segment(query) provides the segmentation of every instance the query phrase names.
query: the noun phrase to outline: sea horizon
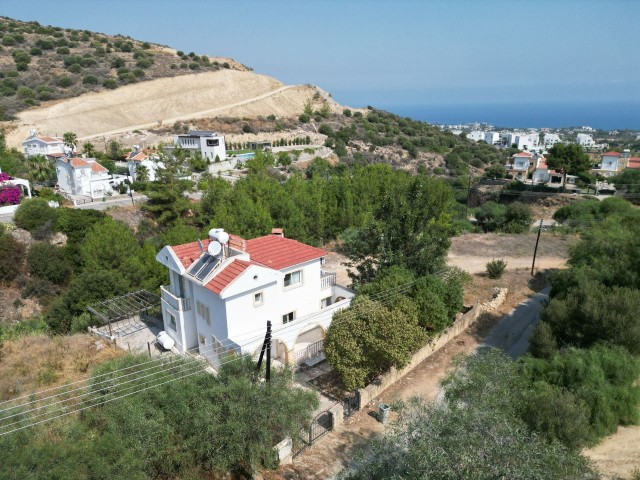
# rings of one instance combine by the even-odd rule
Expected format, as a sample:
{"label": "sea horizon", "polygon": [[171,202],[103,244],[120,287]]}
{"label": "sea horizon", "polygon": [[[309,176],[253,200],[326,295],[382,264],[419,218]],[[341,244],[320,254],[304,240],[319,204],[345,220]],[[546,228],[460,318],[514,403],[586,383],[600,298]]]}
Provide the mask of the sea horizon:
{"label": "sea horizon", "polygon": [[640,130],[640,103],[620,102],[546,102],[548,103],[480,104],[462,105],[458,104],[444,105],[376,105],[376,107],[402,116],[434,124],[457,125],[475,123],[484,123],[503,128],[567,128],[587,126],[603,130]]}

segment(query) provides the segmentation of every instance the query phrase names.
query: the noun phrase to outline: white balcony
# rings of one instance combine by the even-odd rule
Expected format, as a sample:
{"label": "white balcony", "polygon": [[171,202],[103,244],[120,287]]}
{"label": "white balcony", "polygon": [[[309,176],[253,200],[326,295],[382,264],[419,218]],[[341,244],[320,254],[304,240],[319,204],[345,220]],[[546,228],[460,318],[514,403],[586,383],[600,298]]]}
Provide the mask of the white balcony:
{"label": "white balcony", "polygon": [[327,272],[323,270],[321,270],[321,288],[322,290],[335,286],[336,282],[336,273]]}
{"label": "white balcony", "polygon": [[160,286],[162,299],[164,300],[175,309],[179,311],[186,311],[191,309],[191,307],[189,299],[181,297],[175,293],[170,285],[168,286]]}

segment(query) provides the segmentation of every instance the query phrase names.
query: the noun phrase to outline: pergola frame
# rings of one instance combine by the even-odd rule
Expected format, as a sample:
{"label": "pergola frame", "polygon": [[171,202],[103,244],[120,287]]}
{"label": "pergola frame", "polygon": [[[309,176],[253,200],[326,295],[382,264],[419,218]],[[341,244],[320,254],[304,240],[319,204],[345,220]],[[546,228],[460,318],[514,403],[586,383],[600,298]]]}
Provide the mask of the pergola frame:
{"label": "pergola frame", "polygon": [[141,313],[146,312],[150,309],[161,305],[161,301],[160,297],[145,290],[140,290],[132,292],[100,302],[96,304],[86,307],[90,314],[94,315],[105,325],[109,325],[109,334],[112,335],[111,326],[112,323],[130,318]]}

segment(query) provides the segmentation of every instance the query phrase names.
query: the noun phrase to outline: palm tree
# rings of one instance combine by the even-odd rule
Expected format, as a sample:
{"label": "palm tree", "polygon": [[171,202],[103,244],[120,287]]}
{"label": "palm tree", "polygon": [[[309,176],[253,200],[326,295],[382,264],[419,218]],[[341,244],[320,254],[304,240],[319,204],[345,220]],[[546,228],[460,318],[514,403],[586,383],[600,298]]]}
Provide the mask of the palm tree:
{"label": "palm tree", "polygon": [[67,132],[63,134],[63,140],[65,144],[66,145],[73,148],[77,139],[77,135],[75,133],[71,132]]}
{"label": "palm tree", "polygon": [[148,181],[149,177],[149,172],[147,167],[143,165],[138,165],[135,171],[135,175],[136,181],[140,182],[144,182]]}
{"label": "palm tree", "polygon": [[88,157],[93,157],[95,153],[95,147],[92,143],[88,142],[87,142],[83,144],[83,153]]}
{"label": "palm tree", "polygon": [[31,156],[27,163],[28,175],[33,182],[47,182],[53,180],[56,172],[54,164],[43,156],[41,155],[37,155],[32,157]]}

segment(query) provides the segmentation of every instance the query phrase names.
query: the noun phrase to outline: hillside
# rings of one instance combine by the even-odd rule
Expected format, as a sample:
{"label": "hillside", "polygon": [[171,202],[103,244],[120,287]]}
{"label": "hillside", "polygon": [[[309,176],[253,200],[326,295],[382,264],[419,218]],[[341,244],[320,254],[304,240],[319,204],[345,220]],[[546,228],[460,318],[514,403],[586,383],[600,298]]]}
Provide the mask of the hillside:
{"label": "hillside", "polygon": [[190,72],[213,71],[230,69],[244,71],[249,69],[230,59],[198,55],[193,52],[177,52],[164,46],[136,40],[129,37],[108,35],[88,31],[41,25],[37,22],[23,22],[0,16],[0,120],[9,119],[18,112],[48,101],[76,97],[85,93],[116,89],[122,86],[148,80],[183,75]]}

